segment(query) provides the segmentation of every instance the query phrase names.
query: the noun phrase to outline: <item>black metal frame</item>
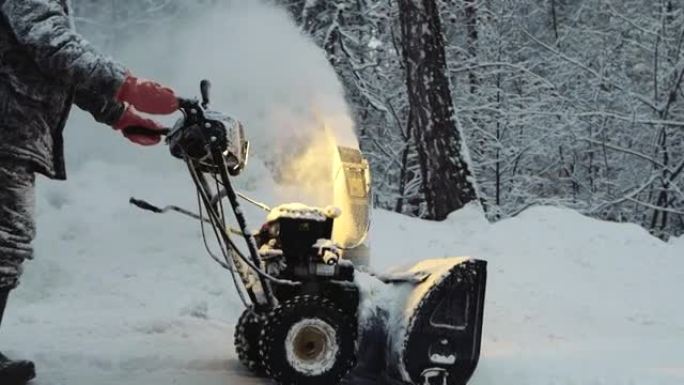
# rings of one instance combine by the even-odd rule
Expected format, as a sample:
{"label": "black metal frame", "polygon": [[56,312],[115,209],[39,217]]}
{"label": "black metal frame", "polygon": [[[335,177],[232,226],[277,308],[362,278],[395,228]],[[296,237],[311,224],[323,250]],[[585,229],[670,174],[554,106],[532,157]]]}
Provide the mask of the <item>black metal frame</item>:
{"label": "black metal frame", "polygon": [[[210,83],[204,79],[200,84],[202,101],[183,99],[179,99],[179,106],[185,117],[180,125],[169,131],[167,140],[170,145],[172,154],[184,160],[197,190],[201,205],[207,211],[208,220],[216,235],[226,264],[232,267],[233,278],[239,291],[245,290],[256,310],[273,307],[278,303],[271,287],[272,281],[287,285],[296,285],[296,283],[271,277],[263,271],[255,239],[248,227],[235,190],[232,185],[224,157],[225,129],[220,122],[205,119],[205,111],[209,104]],[[227,197],[241,233],[247,246],[249,255],[245,256],[233,241],[226,226],[227,220],[221,203],[222,197]],[[211,188],[206,173],[210,173],[223,186],[214,193]],[[263,295],[258,295],[250,284],[253,278],[257,279],[263,289]],[[199,150],[204,155],[199,160],[195,153]],[[200,220],[205,221],[200,212]],[[210,158],[211,166],[206,165]]]}
{"label": "black metal frame", "polygon": [[263,288],[265,298],[260,298],[248,287],[243,275],[239,275],[251,301],[257,308],[262,306],[271,307],[278,303],[272,292],[269,277],[263,271],[255,240],[249,229],[235,191],[225,168],[220,149],[212,148],[212,153],[219,170],[223,170],[218,175],[235,217],[249,252],[249,256],[243,255],[230,236],[225,225],[226,221],[217,203],[211,204],[217,201],[206,176],[202,171],[202,167],[189,158],[185,160],[204,207],[208,214],[209,220],[219,236],[219,240],[222,244],[222,252],[227,253],[223,257],[230,258],[233,266],[238,266],[243,262],[247,263],[248,267],[259,280]]}

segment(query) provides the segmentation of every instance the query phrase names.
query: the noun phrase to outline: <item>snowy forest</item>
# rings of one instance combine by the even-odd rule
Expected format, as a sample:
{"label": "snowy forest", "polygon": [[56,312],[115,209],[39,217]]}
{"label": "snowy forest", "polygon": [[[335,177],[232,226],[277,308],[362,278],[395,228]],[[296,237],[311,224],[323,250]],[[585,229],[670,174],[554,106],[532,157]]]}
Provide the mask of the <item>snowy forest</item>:
{"label": "snowy forest", "polygon": [[[345,89],[362,147],[373,168],[374,206],[430,219],[439,219],[475,197],[475,190],[490,220],[513,216],[532,205],[561,205],[604,220],[638,223],[661,238],[684,233],[684,98],[683,81],[684,7],[678,1],[542,0],[428,0],[416,8],[410,0],[344,0],[340,1],[282,0],[273,2],[287,9],[295,21],[326,53]],[[169,23],[196,8],[213,6],[221,0],[192,1],[172,0],[73,0],[78,28],[93,41],[111,52],[133,35],[158,23]],[[421,128],[420,107],[423,102],[410,74],[427,76],[425,80],[446,87],[444,115],[441,129],[449,132],[446,148],[464,150],[441,167],[464,167],[461,174],[428,173],[434,157]],[[411,72],[414,54],[444,56],[443,65]],[[459,196],[452,202],[440,202],[439,186],[458,186]],[[416,22],[430,27],[419,30],[410,29]]]}

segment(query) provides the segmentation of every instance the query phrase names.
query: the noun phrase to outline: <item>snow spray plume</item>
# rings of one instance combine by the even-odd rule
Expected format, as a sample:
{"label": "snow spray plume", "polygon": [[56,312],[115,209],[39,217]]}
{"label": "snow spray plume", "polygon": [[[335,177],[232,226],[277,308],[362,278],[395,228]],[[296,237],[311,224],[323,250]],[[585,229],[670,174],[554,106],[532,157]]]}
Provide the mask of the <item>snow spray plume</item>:
{"label": "snow spray plume", "polygon": [[[321,49],[294,24],[285,10],[256,1],[231,0],[221,5],[199,8],[189,17],[187,13],[157,28],[146,30],[143,38],[127,44],[117,56],[140,76],[159,80],[174,87],[180,95],[193,96],[198,94],[197,84],[202,77],[212,81],[212,106],[243,121],[251,146],[251,154],[264,162],[279,182],[298,187],[297,199],[307,204],[323,206],[336,203],[331,171],[338,155],[336,145],[358,148],[358,143],[341,84]],[[141,154],[139,150],[116,144],[110,147],[83,149],[102,157],[116,159],[133,159],[147,167],[167,168],[169,163],[165,149]],[[99,139],[93,142],[112,143]],[[141,156],[150,158],[140,162]]]}
{"label": "snow spray plume", "polygon": [[162,28],[149,31],[144,38],[126,47],[123,60],[142,76],[158,79],[175,87],[180,95],[196,96],[198,81],[203,78],[211,79],[213,87],[212,106],[232,115],[243,122],[252,145],[252,154],[262,160],[276,173],[282,172],[283,165],[307,150],[326,126],[337,140],[352,148],[358,145],[341,86],[323,51],[294,25],[285,10],[253,0],[231,0],[226,3],[205,8],[189,17],[185,15]]}

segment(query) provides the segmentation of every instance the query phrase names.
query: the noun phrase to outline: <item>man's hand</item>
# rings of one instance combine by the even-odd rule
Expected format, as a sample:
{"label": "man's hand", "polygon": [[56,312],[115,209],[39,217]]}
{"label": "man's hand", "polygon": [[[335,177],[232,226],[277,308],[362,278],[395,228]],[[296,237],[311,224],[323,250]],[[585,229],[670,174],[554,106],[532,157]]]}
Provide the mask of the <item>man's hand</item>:
{"label": "man's hand", "polygon": [[[145,146],[149,146],[157,144],[161,141],[161,132],[164,128],[160,124],[153,120],[140,116],[133,106],[128,105],[121,117],[112,127],[117,130],[122,130],[124,136],[133,142]],[[153,130],[160,131],[160,135],[141,135],[127,134],[123,129],[132,126],[144,127]]]}
{"label": "man's hand", "polygon": [[138,110],[142,112],[153,114],[170,114],[174,112],[178,109],[178,100],[173,90],[158,83],[148,80],[140,79],[128,74],[116,96],[117,101],[128,103]]}

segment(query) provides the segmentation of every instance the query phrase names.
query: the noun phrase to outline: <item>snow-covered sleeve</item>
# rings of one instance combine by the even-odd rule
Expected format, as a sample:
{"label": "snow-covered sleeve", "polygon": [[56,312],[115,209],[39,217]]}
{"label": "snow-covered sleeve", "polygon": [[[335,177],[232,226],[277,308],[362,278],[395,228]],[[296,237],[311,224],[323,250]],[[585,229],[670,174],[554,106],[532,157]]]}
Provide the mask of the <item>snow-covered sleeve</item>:
{"label": "snow-covered sleeve", "polygon": [[93,116],[96,121],[111,126],[115,124],[121,117],[125,109],[124,103],[119,102],[113,99],[77,87],[75,93],[74,102],[79,108],[88,112]]}
{"label": "snow-covered sleeve", "polygon": [[13,31],[17,40],[34,59],[39,68],[45,73],[72,86],[77,86],[112,100],[124,80],[126,71],[124,67],[99,52],[81,36],[72,30],[69,18],[58,0],[5,0],[0,2],[2,15]]}

